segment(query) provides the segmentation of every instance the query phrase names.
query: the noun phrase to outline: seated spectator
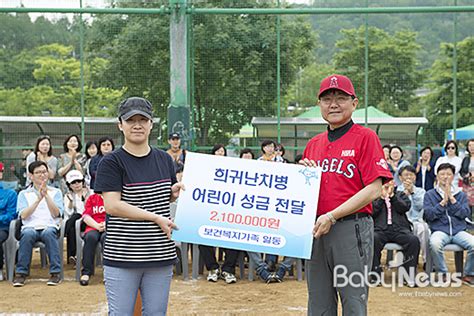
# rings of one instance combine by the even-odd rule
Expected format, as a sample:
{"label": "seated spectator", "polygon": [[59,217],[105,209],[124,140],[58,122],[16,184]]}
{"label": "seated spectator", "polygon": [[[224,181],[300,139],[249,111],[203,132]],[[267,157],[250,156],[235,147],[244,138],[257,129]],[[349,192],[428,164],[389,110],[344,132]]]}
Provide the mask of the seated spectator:
{"label": "seated spectator", "polygon": [[106,215],[102,196],[98,194],[93,194],[87,199],[84,212],[82,215],[83,221],[87,226],[85,230],[84,237],[83,257],[82,262],[83,268],[81,273],[80,284],[84,286],[88,285],[92,274],[95,258],[95,250],[98,242],[100,241],[103,249],[105,238],[105,224]]}
{"label": "seated spectator", "polygon": [[67,241],[67,262],[70,263],[76,264],[76,234],[75,223],[82,215],[84,210],[85,202],[88,198],[90,194],[90,190],[85,187],[83,174],[77,170],[70,170],[66,176],[66,183],[68,190],[64,197],[64,220],[66,221],[65,228],[65,233]]}
{"label": "seated spectator", "polygon": [[[402,245],[404,258],[403,268],[410,274],[410,269],[414,269],[415,276],[420,248],[420,243],[418,239],[411,231],[411,227],[406,215],[410,208],[410,201],[407,195],[402,191],[395,191],[394,182],[391,181],[383,185],[381,197],[373,202],[374,234],[374,253],[372,270],[377,273],[382,274],[382,267],[380,262],[381,254],[385,244],[392,242]],[[415,286],[414,280],[409,280],[407,285],[411,287]]]}
{"label": "seated spectator", "polygon": [[85,146],[85,152],[86,160],[84,166],[84,180],[87,188],[91,189],[90,188],[91,177],[89,168],[92,158],[97,155],[98,151],[98,146],[97,141],[94,140],[87,142]]}
{"label": "seated spectator", "polygon": [[416,186],[421,188],[427,191],[433,188],[435,179],[434,166],[433,156],[434,156],[433,150],[429,147],[424,147],[421,151],[419,160],[414,165],[416,172]]}
{"label": "seated spectator", "polygon": [[385,160],[388,161],[390,160],[390,153],[391,145],[387,144],[382,147],[384,154]]}
{"label": "seated spectator", "polygon": [[77,135],[69,135],[65,140],[63,144],[63,148],[64,152],[59,156],[58,161],[58,175],[60,178],[60,188],[64,196],[69,190],[66,181],[66,176],[71,170],[76,170],[84,174],[83,167],[86,161],[86,156],[80,152],[82,148],[81,141]]}
{"label": "seated spectator", "polygon": [[[199,249],[207,270],[208,270],[208,275],[207,280],[211,282],[217,282],[220,276],[227,284],[235,283],[237,280],[235,276],[235,269],[237,261],[239,255],[239,251],[232,249],[222,248],[225,254],[225,260],[221,268],[221,271],[219,271],[219,265],[216,259],[215,254],[215,248],[211,246],[199,245]],[[228,155],[225,146],[221,144],[217,144],[212,148],[211,153],[213,155],[224,156]]]}
{"label": "seated spectator", "polygon": [[90,189],[93,190],[94,188],[96,178],[97,168],[101,160],[115,149],[114,143],[112,138],[108,136],[107,136],[100,138],[98,141],[98,152],[91,160],[89,166],[89,174],[91,178],[90,181]]}
{"label": "seated spectator", "polygon": [[468,199],[469,206],[471,207],[471,215],[470,220],[472,220],[472,213],[474,210],[474,139],[469,139],[466,144],[466,155],[463,160],[461,166],[460,175],[462,178],[462,184],[463,190],[466,194]]}
{"label": "seated spectator", "polygon": [[390,147],[389,158],[391,158],[387,161],[389,166],[390,171],[392,174],[394,178],[395,186],[400,186],[401,182],[399,178],[399,171],[403,166],[408,165],[411,163],[407,160],[403,160],[404,153],[403,152],[402,148],[396,145]]}
{"label": "seated spectator", "polygon": [[270,161],[277,162],[283,162],[283,158],[279,155],[276,154],[275,151],[276,146],[274,141],[270,140],[264,140],[261,145],[262,156],[259,157],[258,160]]}
{"label": "seated spectator", "polygon": [[50,272],[51,276],[47,283],[49,285],[58,285],[61,281],[59,276],[61,268],[60,255],[60,251],[58,243],[58,238],[60,219],[64,212],[63,198],[60,190],[47,185],[49,173],[47,163],[43,161],[34,161],[28,166],[28,170],[32,185],[19,193],[17,207],[17,211],[23,223],[21,231],[20,243],[18,253],[18,260],[13,286],[18,287],[24,286],[25,281],[29,271],[32,254],[32,248],[37,241],[41,241],[45,244],[50,266]]}
{"label": "seated spectator", "polygon": [[[8,237],[9,233],[9,226],[11,221],[16,218],[17,199],[17,195],[15,191],[10,189],[3,189],[1,182],[0,183],[0,281],[4,280],[3,279],[3,244]],[[4,165],[1,161],[0,164],[0,180],[3,180]]]}
{"label": "seated spectator", "polygon": [[279,143],[275,145],[275,153],[276,155],[281,157],[284,163],[289,163],[288,159],[287,159],[284,157],[285,153],[285,149],[283,145]]}
{"label": "seated spectator", "polygon": [[172,158],[176,169],[180,168],[179,167],[184,165],[187,151],[186,150],[181,148],[181,136],[178,132],[174,132],[169,134],[168,141],[168,145],[169,143],[170,147],[167,151],[167,152]]}
{"label": "seated spectator", "polygon": [[240,153],[239,157],[245,159],[249,159],[253,160],[255,158],[254,155],[254,154],[250,148],[245,148],[241,150]]}
{"label": "seated spectator", "polygon": [[[283,282],[284,277],[287,271],[289,271],[294,263],[296,262],[296,259],[291,257],[284,257],[284,260],[280,263],[278,265],[275,272],[271,272],[270,268],[271,268],[267,262],[263,260],[263,254],[256,252],[248,252],[249,260],[252,260],[256,268],[256,272],[259,277],[266,283],[279,282]],[[276,257],[276,255],[271,255]]]}
{"label": "seated spectator", "polygon": [[455,170],[453,184],[460,187],[459,179],[460,181],[460,171],[462,163],[462,159],[457,155],[459,155],[458,146],[455,140],[450,140],[446,142],[444,147],[445,155],[438,158],[436,161],[434,169],[435,175],[437,175],[437,171],[440,165],[444,163],[448,163],[454,166]]}
{"label": "seated spectator", "polygon": [[[58,166],[58,162],[57,158],[53,154],[53,149],[50,137],[46,135],[42,135],[37,138],[36,144],[33,152],[30,153],[26,158],[26,170],[29,171],[29,166],[32,162],[37,161],[42,161],[47,163],[49,175],[48,176],[49,182],[48,184],[57,188],[59,185],[55,180],[57,172]],[[25,185],[28,186],[32,183],[28,174]]]}
{"label": "seated spectator", "polygon": [[303,158],[303,154],[298,154],[295,156],[295,160],[294,162],[295,164],[299,164],[300,162],[300,160],[301,162]]}
{"label": "seated spectator", "polygon": [[458,245],[469,252],[464,269],[463,282],[469,285],[474,285],[474,236],[466,232],[467,225],[466,218],[470,215],[470,211],[465,193],[454,183],[455,167],[449,163],[444,163],[439,165],[437,172],[437,178],[438,182],[433,189],[426,192],[424,200],[424,217],[432,232],[430,239],[430,249],[434,264],[438,272],[445,274],[449,271],[445,262],[443,250],[445,245],[451,243]]}
{"label": "seated spectator", "polygon": [[404,192],[409,199],[411,203],[410,209],[407,213],[407,218],[413,226],[413,229],[420,242],[420,248],[423,254],[423,263],[426,263],[427,241],[425,236],[427,235],[427,226],[423,219],[423,201],[425,193],[424,189],[415,186],[416,176],[416,169],[408,164],[400,169],[399,174],[402,184],[397,187],[397,191]]}

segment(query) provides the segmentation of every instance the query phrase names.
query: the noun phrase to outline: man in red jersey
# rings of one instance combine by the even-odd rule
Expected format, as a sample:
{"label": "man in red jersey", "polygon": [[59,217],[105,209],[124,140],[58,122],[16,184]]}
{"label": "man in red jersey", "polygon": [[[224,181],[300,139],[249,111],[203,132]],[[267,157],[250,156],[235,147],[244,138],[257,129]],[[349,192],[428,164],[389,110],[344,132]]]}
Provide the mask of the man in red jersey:
{"label": "man in red jersey", "polygon": [[373,131],[356,124],[352,120],[352,114],[356,108],[358,101],[351,80],[343,75],[332,75],[322,80],[318,96],[322,116],[328,123],[327,131],[312,138],[306,146],[301,163],[308,167],[321,166],[322,174],[316,221],[313,230],[314,239],[311,259],[307,261],[306,269],[308,290],[308,315],[337,315],[338,294],[341,300],[344,315],[367,315],[368,287],[367,274],[371,269],[373,253],[373,240],[372,201],[380,196],[383,183],[392,178],[379,139]]}

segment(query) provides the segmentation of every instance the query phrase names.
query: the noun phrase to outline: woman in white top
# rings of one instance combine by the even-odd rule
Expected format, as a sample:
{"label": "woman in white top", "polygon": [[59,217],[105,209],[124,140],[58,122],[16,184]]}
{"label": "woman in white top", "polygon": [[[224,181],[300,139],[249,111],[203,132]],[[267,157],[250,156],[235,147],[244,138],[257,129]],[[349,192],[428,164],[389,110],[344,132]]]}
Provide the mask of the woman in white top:
{"label": "woman in white top", "polygon": [[389,154],[389,160],[387,161],[389,165],[389,169],[392,174],[393,175],[395,184],[398,188],[402,183],[399,177],[399,170],[405,166],[410,164],[409,160],[404,160],[403,158],[404,154],[402,148],[396,145],[390,147]]}
{"label": "woman in white top", "polygon": [[90,194],[90,190],[85,187],[83,174],[78,170],[71,170],[66,175],[66,182],[69,190],[64,197],[64,220],[66,220],[65,229],[65,234],[67,238],[67,260],[69,264],[71,262],[76,263],[76,241],[75,234],[76,236],[75,221],[81,217],[85,207],[85,203]]}
{"label": "woman in white top", "polygon": [[[35,161],[41,161],[45,162],[48,166],[49,180],[49,185],[56,187],[58,186],[55,180],[57,170],[58,162],[57,158],[52,154],[52,150],[53,150],[51,142],[50,137],[46,135],[38,136],[34,151],[29,154],[26,158],[26,169],[27,171],[30,164]],[[31,177],[27,176],[25,185],[28,186],[31,182],[30,178]]]}
{"label": "woman in white top", "polygon": [[461,186],[460,181],[460,173],[459,173],[461,168],[462,160],[458,155],[458,147],[457,143],[453,140],[448,140],[444,148],[445,156],[439,157],[436,162],[435,167],[435,175],[437,174],[437,170],[440,164],[445,163],[449,163],[455,167],[455,173],[454,177],[453,184],[457,186]]}
{"label": "woman in white top", "polygon": [[78,136],[73,134],[67,137],[63,145],[64,153],[60,154],[58,161],[58,174],[60,178],[60,188],[64,196],[68,191],[68,187],[65,178],[66,174],[72,170],[77,170],[84,174],[83,170],[83,166],[85,163],[86,158],[84,154],[81,153],[82,145],[80,140]]}
{"label": "woman in white top", "polygon": [[97,155],[98,151],[98,146],[97,142],[94,140],[86,143],[85,149],[86,161],[83,168],[84,176],[85,183],[87,188],[90,188],[91,176],[89,170],[89,166],[91,161],[93,157]]}

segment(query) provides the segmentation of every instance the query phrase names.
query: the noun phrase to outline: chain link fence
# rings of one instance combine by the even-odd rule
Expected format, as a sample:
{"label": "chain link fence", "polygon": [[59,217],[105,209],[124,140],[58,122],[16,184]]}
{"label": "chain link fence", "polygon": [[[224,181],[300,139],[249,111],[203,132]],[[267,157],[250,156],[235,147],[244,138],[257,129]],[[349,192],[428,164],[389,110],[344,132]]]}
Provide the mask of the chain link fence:
{"label": "chain link fence", "polygon": [[[168,108],[176,100],[187,100],[190,126],[185,145],[191,150],[207,152],[214,144],[224,143],[234,156],[242,147],[250,147],[258,157],[262,139],[272,139],[283,144],[289,161],[301,152],[308,139],[325,129],[325,122],[321,119],[316,97],[320,79],[334,73],[346,74],[353,80],[360,103],[353,120],[376,130],[383,144],[400,144],[406,152],[406,158],[414,163],[421,147],[431,145],[439,155],[445,140],[456,137],[462,149],[466,139],[472,138],[474,118],[474,11],[471,0],[419,0],[305,1],[189,1],[67,1],[56,4],[64,10],[33,7],[13,8],[19,5],[18,1],[2,1],[0,9],[0,158],[7,165],[5,179],[13,180],[22,163],[24,149],[33,149],[37,135],[48,134],[52,139],[55,155],[60,155],[66,135],[77,134],[84,142],[108,135],[120,146],[122,139],[116,125],[116,108],[121,99],[131,96],[144,96],[153,102],[156,119],[152,139],[152,146],[167,147],[167,135],[174,122],[170,122]],[[169,49],[172,42],[182,40],[170,37],[170,26],[175,23],[172,11],[185,16],[186,34],[186,50],[178,56]],[[171,91],[170,87],[179,75],[172,66],[172,59],[186,65],[185,91]],[[356,11],[365,8],[382,11],[367,14]],[[448,8],[443,12],[427,10],[435,7]],[[465,8],[459,12],[448,12],[452,7]],[[398,12],[382,9],[404,7]]]}

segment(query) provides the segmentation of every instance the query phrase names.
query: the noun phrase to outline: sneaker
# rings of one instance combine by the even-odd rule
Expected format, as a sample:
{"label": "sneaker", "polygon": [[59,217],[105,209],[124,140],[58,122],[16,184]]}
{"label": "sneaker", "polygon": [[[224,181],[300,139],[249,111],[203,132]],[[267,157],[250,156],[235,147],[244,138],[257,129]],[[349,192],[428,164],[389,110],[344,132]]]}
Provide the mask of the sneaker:
{"label": "sneaker", "polygon": [[258,274],[261,279],[266,283],[270,283],[278,281],[275,278],[274,273],[269,272],[268,269],[264,268],[266,269],[262,269]]}
{"label": "sneaker", "polygon": [[219,277],[219,269],[213,269],[208,272],[207,281],[213,282],[217,282]]}
{"label": "sneaker", "polygon": [[221,277],[227,284],[236,283],[237,281],[237,280],[234,274],[224,271],[221,273]]}
{"label": "sneaker", "polygon": [[462,279],[463,283],[469,286],[473,287],[474,285],[474,276],[464,276]]}
{"label": "sneaker", "polygon": [[22,274],[16,274],[13,281],[13,286],[16,287],[20,287],[24,286],[26,279],[26,275]]}
{"label": "sneaker", "polygon": [[81,276],[80,279],[80,285],[85,286],[87,286],[89,283],[90,277],[89,275],[85,275],[85,274]]}
{"label": "sneaker", "polygon": [[71,256],[68,258],[68,262],[71,264],[76,265],[77,260],[75,256]]}
{"label": "sneaker", "polygon": [[47,285],[51,286],[55,286],[59,284],[61,281],[59,274],[60,273],[54,273],[52,274],[51,274],[50,278],[47,282]]}
{"label": "sneaker", "polygon": [[280,266],[276,273],[274,275],[275,280],[280,283],[283,282],[283,279],[285,275],[286,271],[286,269],[282,266]]}

